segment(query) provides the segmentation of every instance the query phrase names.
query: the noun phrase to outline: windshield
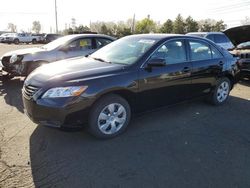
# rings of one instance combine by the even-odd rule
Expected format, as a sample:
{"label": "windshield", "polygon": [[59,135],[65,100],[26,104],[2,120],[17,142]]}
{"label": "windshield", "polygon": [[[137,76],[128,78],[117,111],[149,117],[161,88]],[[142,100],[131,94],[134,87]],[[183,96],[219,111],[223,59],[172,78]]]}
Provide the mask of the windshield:
{"label": "windshield", "polygon": [[148,51],[157,41],[153,39],[149,39],[141,37],[140,38],[130,37],[125,37],[123,38],[118,40],[106,46],[89,56],[95,59],[100,60],[107,62],[119,64],[130,65],[134,63]]}
{"label": "windshield", "polygon": [[46,50],[51,50],[56,48],[64,44],[73,38],[70,34],[69,36],[62,37],[55,40],[47,44],[42,46],[41,48],[48,49]]}

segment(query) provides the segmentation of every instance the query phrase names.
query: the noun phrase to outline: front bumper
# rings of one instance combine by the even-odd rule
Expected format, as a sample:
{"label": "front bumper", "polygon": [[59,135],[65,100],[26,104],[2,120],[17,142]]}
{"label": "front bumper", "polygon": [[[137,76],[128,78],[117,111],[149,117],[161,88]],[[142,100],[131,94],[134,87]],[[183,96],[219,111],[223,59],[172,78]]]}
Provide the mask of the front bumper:
{"label": "front bumper", "polygon": [[83,125],[87,123],[88,119],[89,110],[90,108],[91,102],[88,98],[78,97],[78,99],[69,100],[63,99],[57,99],[53,101],[49,99],[39,99],[35,100],[31,98],[32,99],[27,99],[24,94],[23,97],[23,102],[25,110],[26,115],[35,123],[41,125],[43,125],[53,127],[78,127]]}

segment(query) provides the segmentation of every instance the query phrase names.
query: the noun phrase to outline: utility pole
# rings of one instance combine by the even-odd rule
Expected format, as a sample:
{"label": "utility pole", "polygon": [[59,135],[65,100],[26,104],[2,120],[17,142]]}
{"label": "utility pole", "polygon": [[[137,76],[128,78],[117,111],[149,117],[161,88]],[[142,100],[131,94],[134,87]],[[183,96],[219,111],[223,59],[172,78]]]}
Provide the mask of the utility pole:
{"label": "utility pole", "polygon": [[55,0],[55,14],[56,28],[56,33],[58,33],[58,28],[57,15],[57,0]]}

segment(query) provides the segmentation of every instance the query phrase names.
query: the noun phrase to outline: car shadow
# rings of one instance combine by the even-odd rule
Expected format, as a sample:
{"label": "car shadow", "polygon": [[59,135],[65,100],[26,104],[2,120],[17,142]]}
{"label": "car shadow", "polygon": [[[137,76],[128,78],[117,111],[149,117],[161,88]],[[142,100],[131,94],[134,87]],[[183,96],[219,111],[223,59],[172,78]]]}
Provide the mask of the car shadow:
{"label": "car shadow", "polygon": [[113,139],[105,140],[99,140],[91,136],[84,131],[74,132],[67,132],[49,128],[38,126],[30,137],[30,156],[33,179],[36,187],[103,187],[101,188],[139,187],[249,187],[250,183],[249,157],[250,153],[250,140],[249,136],[250,132],[250,101],[241,98],[231,97],[226,105],[215,107],[200,101],[195,101],[186,103],[144,114],[133,119],[127,131],[122,135]]}
{"label": "car shadow", "polygon": [[5,78],[2,77],[0,80],[0,96],[4,96],[4,99],[6,103],[7,104],[14,107],[22,113],[24,113],[24,109],[22,101],[22,95],[23,79],[18,77],[18,78],[9,79]]}
{"label": "car shadow", "polygon": [[239,81],[240,84],[246,86],[250,87],[250,79],[243,79]]}

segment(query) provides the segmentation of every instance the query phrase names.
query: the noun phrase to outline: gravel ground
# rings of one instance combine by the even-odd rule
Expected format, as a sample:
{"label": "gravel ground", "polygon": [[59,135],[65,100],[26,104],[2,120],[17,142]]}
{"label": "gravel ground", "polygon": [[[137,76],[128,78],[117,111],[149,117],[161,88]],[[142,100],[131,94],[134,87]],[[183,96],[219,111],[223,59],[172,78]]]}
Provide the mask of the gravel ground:
{"label": "gravel ground", "polygon": [[[24,115],[21,97],[22,79],[18,78],[7,81],[0,79],[0,188],[21,187],[84,187],[119,188],[162,187],[181,188],[186,187],[237,188],[250,187],[250,82],[246,81],[236,85],[227,104],[217,107],[212,106],[201,101],[194,101],[174,106],[138,116],[132,122],[126,133],[114,139],[103,141],[95,139],[83,131],[67,132],[35,125]],[[33,47],[30,45],[10,45],[0,44],[0,56],[7,51],[19,48]]]}

